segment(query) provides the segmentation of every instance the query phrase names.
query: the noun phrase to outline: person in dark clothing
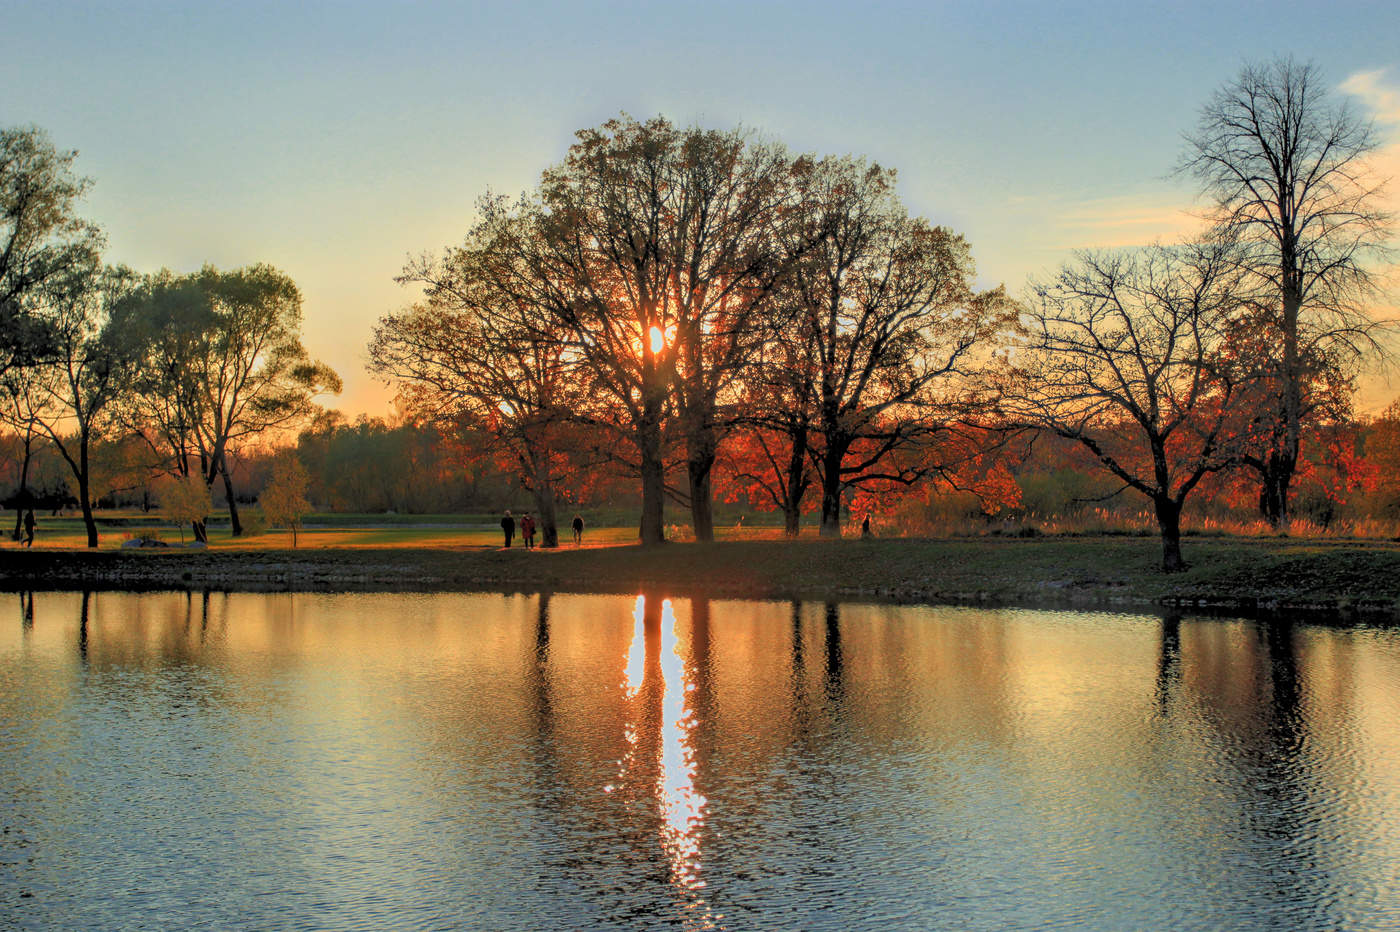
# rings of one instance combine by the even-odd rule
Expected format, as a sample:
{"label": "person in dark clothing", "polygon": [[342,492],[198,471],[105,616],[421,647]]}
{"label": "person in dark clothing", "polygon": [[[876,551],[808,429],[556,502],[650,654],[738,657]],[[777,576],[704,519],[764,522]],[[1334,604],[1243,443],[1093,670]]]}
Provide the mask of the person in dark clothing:
{"label": "person in dark clothing", "polygon": [[584,522],[581,516],[576,513],[572,520],[573,539],[576,546],[580,546],[584,526]]}
{"label": "person in dark clothing", "polygon": [[534,543],[534,537],[536,525],[533,517],[528,513],[522,516],[521,525],[521,530],[526,549],[533,549]]}
{"label": "person in dark clothing", "polygon": [[864,517],[861,526],[861,534],[862,538],[871,538],[871,522],[869,512]]}
{"label": "person in dark clothing", "polygon": [[36,526],[36,520],[33,509],[31,508],[26,511],[24,518],[24,527],[25,537],[24,546],[31,547],[34,541]]}
{"label": "person in dark clothing", "polygon": [[511,547],[515,531],[515,521],[511,514],[511,512],[507,509],[500,523],[504,537],[504,548],[510,548]]}

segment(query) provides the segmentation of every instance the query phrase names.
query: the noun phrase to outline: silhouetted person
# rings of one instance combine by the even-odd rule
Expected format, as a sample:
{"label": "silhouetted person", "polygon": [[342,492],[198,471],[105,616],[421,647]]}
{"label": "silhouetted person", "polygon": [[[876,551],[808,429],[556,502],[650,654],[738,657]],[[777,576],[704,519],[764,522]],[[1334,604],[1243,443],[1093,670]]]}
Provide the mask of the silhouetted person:
{"label": "silhouetted person", "polygon": [[526,513],[521,520],[521,531],[524,542],[527,549],[532,549],[534,544],[534,537],[536,525],[534,520],[530,513]]}
{"label": "silhouetted person", "polygon": [[861,538],[871,538],[871,522],[869,512],[864,517],[861,526]]}
{"label": "silhouetted person", "polygon": [[511,547],[515,531],[515,521],[508,508],[500,522],[504,537],[504,548],[510,548]]}
{"label": "silhouetted person", "polygon": [[576,546],[580,546],[584,526],[584,522],[581,516],[577,514],[572,519],[573,540]]}
{"label": "silhouetted person", "polygon": [[34,541],[37,522],[32,507],[26,511],[24,518],[24,529],[25,535],[24,546],[31,547]]}

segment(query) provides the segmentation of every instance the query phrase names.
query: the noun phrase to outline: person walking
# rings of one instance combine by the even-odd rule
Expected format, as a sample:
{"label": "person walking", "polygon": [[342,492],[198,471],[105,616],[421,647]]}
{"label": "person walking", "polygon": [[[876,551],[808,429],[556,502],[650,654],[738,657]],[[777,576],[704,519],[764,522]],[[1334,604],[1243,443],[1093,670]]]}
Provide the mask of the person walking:
{"label": "person walking", "polygon": [[31,547],[34,541],[37,522],[32,507],[26,511],[24,518],[24,527],[25,537],[24,546]]}
{"label": "person walking", "polygon": [[510,548],[512,543],[515,531],[515,521],[508,508],[504,514],[500,522],[504,537],[504,548]]}
{"label": "person walking", "polygon": [[870,514],[866,513],[861,525],[861,537],[867,539],[871,537],[871,523]]}
{"label": "person walking", "polygon": [[572,520],[573,539],[576,546],[581,546],[581,540],[584,527],[584,522],[580,514],[575,514]]}
{"label": "person walking", "polygon": [[522,517],[521,524],[521,529],[526,549],[533,549],[536,524],[531,514],[527,513]]}

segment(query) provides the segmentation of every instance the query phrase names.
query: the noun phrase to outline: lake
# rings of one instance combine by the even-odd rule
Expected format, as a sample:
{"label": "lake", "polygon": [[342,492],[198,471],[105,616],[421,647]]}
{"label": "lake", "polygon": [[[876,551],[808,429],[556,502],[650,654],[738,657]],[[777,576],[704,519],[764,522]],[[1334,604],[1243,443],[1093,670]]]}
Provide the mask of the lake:
{"label": "lake", "polygon": [[1400,631],[1123,614],[554,594],[215,594],[5,593],[0,620],[0,927],[47,929],[1049,929],[1392,929],[1400,927]]}

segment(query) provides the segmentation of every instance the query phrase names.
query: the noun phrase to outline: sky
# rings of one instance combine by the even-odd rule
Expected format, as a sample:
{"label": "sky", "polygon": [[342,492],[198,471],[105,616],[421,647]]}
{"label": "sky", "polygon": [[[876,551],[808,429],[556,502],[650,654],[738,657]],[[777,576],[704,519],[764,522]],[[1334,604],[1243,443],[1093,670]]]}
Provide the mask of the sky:
{"label": "sky", "polygon": [[[461,242],[481,195],[531,189],[543,169],[562,159],[576,131],[624,113],[724,129],[740,125],[795,151],[862,155],[898,170],[901,193],[910,210],[967,236],[983,287],[1001,283],[1021,294],[1029,277],[1049,275],[1075,248],[1145,243],[1190,231],[1199,207],[1191,180],[1173,172],[1202,105],[1247,62],[1287,55],[1317,64],[1337,96],[1374,118],[1384,145],[1376,160],[1392,205],[1400,209],[1400,3],[1186,2],[1157,3],[665,3],[403,3],[87,2],[6,0],[0,39],[0,125],[38,124],[61,149],[78,149],[77,171],[94,182],[83,212],[107,231],[108,259],[145,271],[269,263],[288,273],[303,290],[306,347],[341,373],[346,390],[330,403],[353,415],[391,416],[391,392],[365,370],[373,322],[416,298],[393,280],[409,258]],[[1400,376],[1366,378],[1360,408],[1375,411],[1400,393]]]}

